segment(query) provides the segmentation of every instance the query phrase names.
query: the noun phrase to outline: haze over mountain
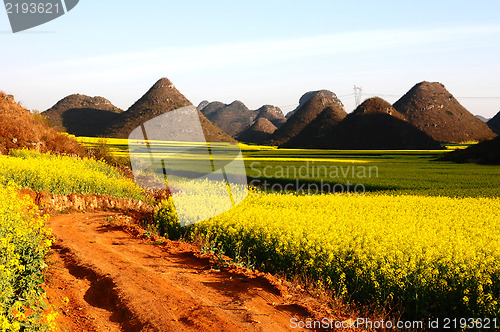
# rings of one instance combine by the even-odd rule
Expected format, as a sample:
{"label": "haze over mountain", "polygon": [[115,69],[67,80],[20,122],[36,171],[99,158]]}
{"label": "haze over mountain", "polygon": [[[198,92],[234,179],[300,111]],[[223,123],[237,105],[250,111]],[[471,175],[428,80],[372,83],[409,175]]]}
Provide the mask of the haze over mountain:
{"label": "haze over mountain", "polygon": [[102,97],[94,97],[78,94],[72,94],[58,101],[54,106],[42,113],[47,119],[57,130],[78,136],[87,136],[94,137],[100,134],[115,121],[123,111],[114,105],[108,100]]}
{"label": "haze over mountain", "polygon": [[475,115],[477,118],[486,123],[490,120],[489,118],[485,118],[484,116],[479,115]]}
{"label": "haze over mountain", "polygon": [[446,89],[443,84],[435,82],[427,82],[425,81],[417,84],[412,88],[392,106],[401,113],[409,122],[428,134],[436,140],[440,142],[449,142],[456,143],[470,141],[478,141],[493,138],[495,135],[486,124],[477,118],[464,108]]}
{"label": "haze over mountain", "polygon": [[[288,119],[287,122],[277,129],[270,139],[270,143],[274,145],[282,145],[284,144],[297,135],[320,114],[326,109],[329,108],[335,113],[337,117],[343,118],[347,115],[341,102],[334,96],[334,98],[329,97],[321,92],[312,94],[311,98],[306,98],[307,101],[300,105]],[[302,97],[301,100],[305,100]]]}
{"label": "haze over mountain", "polygon": [[251,143],[260,144],[264,142],[270,138],[272,134],[276,131],[277,127],[270,121],[266,118],[260,116],[252,125],[237,136],[237,140],[247,143]]}
{"label": "haze over mountain", "polygon": [[500,135],[500,112],[498,112],[494,117],[487,122],[487,124],[493,132]]}
{"label": "haze over mountain", "polygon": [[422,149],[441,149],[440,145],[426,134],[404,120],[402,116],[386,101],[377,97],[366,100],[351,113],[339,121],[338,117],[332,117],[332,112],[328,110],[324,111],[299,134],[284,145],[284,147],[335,149]]}
{"label": "haze over mountain", "polygon": [[[105,137],[127,138],[133,130],[143,123],[167,112],[187,106],[192,105],[186,97],[180,93],[167,78],[163,78],[158,81],[137,101],[125,112],[121,113],[115,122],[108,128],[104,132]],[[218,127],[207,119],[202,113],[198,111],[202,127],[207,141],[216,142],[224,141],[225,142],[236,142],[231,137]]]}

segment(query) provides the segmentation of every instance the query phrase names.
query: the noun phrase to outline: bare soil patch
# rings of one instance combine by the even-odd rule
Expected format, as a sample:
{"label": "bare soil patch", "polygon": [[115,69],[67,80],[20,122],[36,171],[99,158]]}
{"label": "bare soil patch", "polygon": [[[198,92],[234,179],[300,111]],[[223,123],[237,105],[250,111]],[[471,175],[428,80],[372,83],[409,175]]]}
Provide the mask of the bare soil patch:
{"label": "bare soil patch", "polygon": [[145,231],[133,225],[134,219],[125,215],[111,212],[61,215],[51,218],[48,225],[56,238],[50,258],[51,264],[46,287],[49,302],[61,312],[58,327],[63,331],[290,331],[290,319],[294,317],[300,320],[329,317],[335,320],[345,320],[350,318],[340,310],[333,310],[327,305],[308,295],[305,291],[294,288],[290,283],[270,275],[242,268],[219,268],[213,264],[213,257],[203,255],[191,244],[146,236]]}

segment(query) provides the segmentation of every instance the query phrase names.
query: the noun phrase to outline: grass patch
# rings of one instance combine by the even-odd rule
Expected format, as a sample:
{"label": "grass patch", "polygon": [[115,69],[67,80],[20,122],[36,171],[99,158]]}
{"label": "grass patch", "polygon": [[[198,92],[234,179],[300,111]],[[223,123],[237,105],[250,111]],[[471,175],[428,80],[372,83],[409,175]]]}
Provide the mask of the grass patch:
{"label": "grass patch", "polygon": [[[451,162],[435,161],[448,152],[437,151],[369,151],[313,150],[291,149],[263,149],[247,146],[243,151],[249,180],[267,181],[271,183],[294,183],[298,180],[304,183],[317,183],[344,184],[348,182],[352,184],[361,184],[370,192],[374,191],[387,194],[459,197],[500,197],[500,171],[499,166],[470,164],[458,164]],[[365,168],[365,176],[357,171]],[[372,167],[371,175],[367,172]]]}
{"label": "grass patch", "polygon": [[[431,196],[464,197],[500,197],[500,174],[498,166],[470,164],[458,164],[451,162],[435,161],[451,151],[441,150],[325,150],[303,149],[279,149],[275,147],[240,144],[244,157],[249,183],[253,180],[267,180],[271,183],[281,183],[294,182],[298,180],[302,183],[315,183],[344,184],[348,181],[352,184],[363,184],[367,190],[390,194],[403,194]],[[363,178],[348,172],[344,176],[340,171],[338,177],[325,176],[324,173],[312,171],[334,167],[345,170],[350,166],[361,166],[368,167],[372,166],[377,167],[378,173],[372,172],[372,176]],[[106,143],[114,156],[123,157],[128,156],[128,139],[107,139]],[[283,176],[279,174],[282,168],[288,168],[298,170],[306,168],[305,176]],[[172,152],[172,145],[167,142],[158,142],[155,146],[155,153],[161,154],[163,149]],[[77,141],[89,145],[96,144],[100,139],[79,137]],[[456,144],[451,148],[460,148],[472,145],[473,141],[462,144]]]}

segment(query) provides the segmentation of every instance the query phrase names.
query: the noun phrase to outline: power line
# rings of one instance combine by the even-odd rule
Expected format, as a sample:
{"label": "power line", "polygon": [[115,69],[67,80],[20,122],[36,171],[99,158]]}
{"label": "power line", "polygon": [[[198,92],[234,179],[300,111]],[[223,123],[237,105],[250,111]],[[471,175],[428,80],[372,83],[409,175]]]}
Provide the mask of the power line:
{"label": "power line", "polygon": [[339,96],[336,97],[340,98],[348,97],[352,97],[355,95],[352,93],[348,94]]}
{"label": "power line", "polygon": [[386,94],[382,94],[367,92],[365,92],[365,94],[370,95],[385,97],[401,97],[401,95]]}
{"label": "power line", "polygon": [[461,99],[500,99],[500,96],[478,96],[458,97],[458,96],[454,98]]}
{"label": "power line", "polygon": [[[368,96],[391,97],[400,97],[403,95],[389,94],[383,94],[367,92],[363,91],[362,87],[354,86],[353,91],[355,92],[338,96],[336,98],[348,99],[355,98],[356,108],[361,102],[362,96]],[[500,99],[500,96],[455,96],[456,99]],[[282,109],[291,108],[295,108],[300,104],[290,104],[292,105],[277,106]]]}
{"label": "power line", "polygon": [[[453,96],[457,99],[500,99],[500,96]],[[366,95],[376,96],[385,97],[400,97],[403,95],[389,94],[383,94],[368,92],[364,92],[363,90],[363,94]],[[340,96],[337,98],[341,98],[351,96],[355,96],[355,94],[354,93],[346,95]]]}

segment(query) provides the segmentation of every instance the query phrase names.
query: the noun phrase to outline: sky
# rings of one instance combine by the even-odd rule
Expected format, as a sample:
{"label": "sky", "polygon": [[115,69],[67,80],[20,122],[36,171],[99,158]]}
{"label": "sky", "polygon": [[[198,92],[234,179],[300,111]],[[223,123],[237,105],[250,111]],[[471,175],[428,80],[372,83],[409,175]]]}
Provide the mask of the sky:
{"label": "sky", "polygon": [[500,1],[296,1],[292,0],[244,1],[155,1],[81,0],[75,8],[58,19],[26,31],[13,34],[5,11],[0,10],[0,90],[13,95],[26,107],[32,110],[44,111],[69,94],[76,93],[104,97],[120,108],[126,109],[138,99],[161,77],[168,77],[180,91],[195,105],[203,100],[229,102],[240,100],[253,110],[267,103],[278,106],[286,113],[296,108],[300,97],[307,91],[327,89],[337,94],[349,112],[355,108],[354,85],[362,87],[362,99],[377,95],[392,103],[417,83],[425,80],[441,82],[472,113],[492,118],[500,108]]}

